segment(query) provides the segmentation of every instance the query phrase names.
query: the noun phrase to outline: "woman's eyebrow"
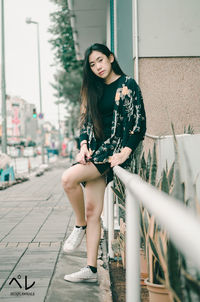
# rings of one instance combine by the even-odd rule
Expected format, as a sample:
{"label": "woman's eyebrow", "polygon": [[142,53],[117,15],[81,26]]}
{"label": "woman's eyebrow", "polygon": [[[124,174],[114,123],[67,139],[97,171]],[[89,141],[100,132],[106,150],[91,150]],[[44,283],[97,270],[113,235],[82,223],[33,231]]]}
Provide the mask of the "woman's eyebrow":
{"label": "woman's eyebrow", "polygon": [[[100,56],[98,57],[97,57],[95,61],[96,61],[102,57]],[[89,64],[94,63],[94,61],[90,61]]]}

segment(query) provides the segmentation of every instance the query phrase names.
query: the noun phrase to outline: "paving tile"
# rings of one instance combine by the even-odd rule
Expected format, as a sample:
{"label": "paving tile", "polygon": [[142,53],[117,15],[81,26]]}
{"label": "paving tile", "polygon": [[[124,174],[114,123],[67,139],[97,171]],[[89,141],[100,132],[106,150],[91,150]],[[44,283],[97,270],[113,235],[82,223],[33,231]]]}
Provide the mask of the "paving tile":
{"label": "paving tile", "polygon": [[39,247],[42,247],[40,248],[45,247],[50,247],[50,242],[40,242],[39,245]]}
{"label": "paving tile", "polygon": [[59,242],[51,242],[50,245],[52,247],[58,247],[59,248],[61,244],[61,242],[57,241]]}
{"label": "paving tile", "polygon": [[0,242],[0,250],[1,248],[4,249],[7,245],[9,243],[6,242]]}
{"label": "paving tile", "polygon": [[29,243],[27,242],[18,242],[17,248],[20,248],[27,247]]}
{"label": "paving tile", "polygon": [[39,244],[41,243],[37,242],[31,242],[29,245],[29,249],[33,249],[39,247]]}
{"label": "paving tile", "polygon": [[10,248],[11,247],[12,248],[16,248],[18,244],[18,242],[8,242],[7,247]]}

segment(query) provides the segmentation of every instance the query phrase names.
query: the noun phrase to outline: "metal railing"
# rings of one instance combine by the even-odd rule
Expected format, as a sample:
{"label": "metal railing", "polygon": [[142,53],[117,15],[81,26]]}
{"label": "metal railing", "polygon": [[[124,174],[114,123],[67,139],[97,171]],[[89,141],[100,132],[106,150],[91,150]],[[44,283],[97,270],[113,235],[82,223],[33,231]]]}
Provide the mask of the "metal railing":
{"label": "metal railing", "polygon": [[114,257],[114,253],[112,247],[112,242],[114,238],[114,212],[113,195],[111,186],[113,185],[113,181],[108,184],[108,185],[105,192],[104,201],[103,220],[104,230],[105,228],[108,232],[108,257],[112,259]]}
{"label": "metal railing", "polygon": [[[140,236],[139,226],[140,222],[139,207],[139,202],[142,202],[143,206],[148,210],[150,214],[154,215],[161,226],[165,228],[174,244],[184,255],[194,263],[200,271],[200,241],[199,237],[200,231],[200,222],[198,219],[190,209],[185,207],[181,202],[160,191],[144,181],[137,175],[131,173],[118,166],[114,167],[114,172],[124,184],[126,188],[126,302],[140,302]],[[107,198],[108,205],[107,210],[111,213],[107,215],[108,235],[108,245],[111,250],[111,241],[113,238],[114,231],[113,214],[113,206],[112,197]],[[112,259],[112,253],[110,250],[109,255]],[[114,194],[108,191],[107,194]]]}

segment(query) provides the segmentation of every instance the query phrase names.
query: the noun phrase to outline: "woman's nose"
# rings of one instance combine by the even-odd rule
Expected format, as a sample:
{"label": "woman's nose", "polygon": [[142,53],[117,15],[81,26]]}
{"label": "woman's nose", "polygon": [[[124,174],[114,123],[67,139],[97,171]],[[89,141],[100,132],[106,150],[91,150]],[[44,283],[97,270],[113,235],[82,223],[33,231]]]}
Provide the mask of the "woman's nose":
{"label": "woman's nose", "polygon": [[97,63],[97,70],[100,70],[101,68],[101,64],[99,63]]}

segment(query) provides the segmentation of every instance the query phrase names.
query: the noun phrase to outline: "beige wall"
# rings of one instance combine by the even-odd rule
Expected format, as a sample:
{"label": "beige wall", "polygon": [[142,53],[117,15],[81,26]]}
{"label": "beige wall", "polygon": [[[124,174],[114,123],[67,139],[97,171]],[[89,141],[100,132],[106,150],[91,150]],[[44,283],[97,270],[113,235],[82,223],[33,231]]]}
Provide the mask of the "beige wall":
{"label": "beige wall", "polygon": [[[200,133],[200,58],[185,57],[183,58],[139,58],[139,84],[141,88],[144,100],[147,118],[147,133],[158,136],[161,135],[172,135],[171,125],[171,121],[174,125],[176,134],[180,134],[184,132],[184,126],[192,125],[195,133]],[[146,137],[144,143],[145,154],[152,146],[153,140]]]}
{"label": "beige wall", "polygon": [[200,58],[141,58],[139,61],[139,83],[143,94],[147,117],[147,133],[154,135],[167,135],[171,134],[171,122],[174,123],[176,134],[181,134],[184,130],[184,126],[188,127],[189,123],[194,129],[195,133],[200,133]]}

